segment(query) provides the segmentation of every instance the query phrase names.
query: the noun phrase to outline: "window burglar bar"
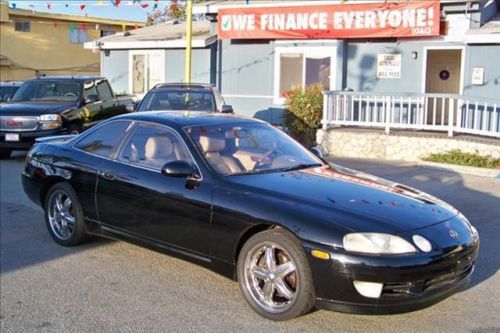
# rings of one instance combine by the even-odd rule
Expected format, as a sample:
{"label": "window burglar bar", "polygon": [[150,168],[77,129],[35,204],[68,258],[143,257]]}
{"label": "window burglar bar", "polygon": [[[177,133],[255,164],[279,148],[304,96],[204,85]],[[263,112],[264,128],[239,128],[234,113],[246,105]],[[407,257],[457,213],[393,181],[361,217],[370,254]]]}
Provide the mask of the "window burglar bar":
{"label": "window burglar bar", "polygon": [[392,129],[403,129],[447,132],[450,137],[455,133],[465,133],[500,138],[500,100],[459,95],[447,94],[392,94],[357,92],[335,91],[324,91],[324,98],[322,124],[324,130],[330,125],[384,128],[388,135]]}

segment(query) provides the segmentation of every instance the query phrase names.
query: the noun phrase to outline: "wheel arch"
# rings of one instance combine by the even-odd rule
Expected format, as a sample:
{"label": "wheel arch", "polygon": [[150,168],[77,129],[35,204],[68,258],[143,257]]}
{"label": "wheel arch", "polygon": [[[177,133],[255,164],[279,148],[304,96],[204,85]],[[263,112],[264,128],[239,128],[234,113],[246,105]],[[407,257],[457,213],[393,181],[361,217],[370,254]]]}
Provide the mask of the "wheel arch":
{"label": "wheel arch", "polygon": [[[264,223],[258,224],[253,226],[244,232],[240,238],[234,254],[234,261],[237,265],[239,255],[244,245],[251,237],[260,232],[273,229],[280,229],[289,233],[294,236],[298,238],[298,236],[289,229],[278,224],[271,224]],[[237,272],[235,268],[233,275],[233,279],[237,281]]]}
{"label": "wheel arch", "polygon": [[58,176],[51,176],[46,179],[42,185],[40,191],[40,203],[42,207],[44,207],[47,194],[51,187],[58,183],[64,182],[68,181],[62,177]]}

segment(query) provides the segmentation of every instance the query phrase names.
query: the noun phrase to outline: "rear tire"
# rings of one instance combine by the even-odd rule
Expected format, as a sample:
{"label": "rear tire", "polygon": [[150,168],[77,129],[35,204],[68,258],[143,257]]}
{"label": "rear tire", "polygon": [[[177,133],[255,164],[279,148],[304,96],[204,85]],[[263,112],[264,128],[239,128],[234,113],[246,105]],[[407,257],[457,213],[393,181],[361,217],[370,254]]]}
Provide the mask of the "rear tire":
{"label": "rear tire", "polygon": [[263,317],[277,321],[288,320],[308,313],[314,305],[316,299],[310,266],[299,240],[291,233],[282,229],[272,229],[255,234],[245,243],[239,255],[237,266],[237,272],[240,288],[246,300],[253,309]]}
{"label": "rear tire", "polygon": [[0,149],[0,159],[6,159],[10,158],[12,151],[13,150],[7,149]]}
{"label": "rear tire", "polygon": [[88,241],[91,237],[86,232],[84,221],[83,212],[77,196],[73,188],[68,183],[62,182],[52,186],[47,193],[44,206],[46,225],[50,235],[58,244],[65,246],[74,246]]}

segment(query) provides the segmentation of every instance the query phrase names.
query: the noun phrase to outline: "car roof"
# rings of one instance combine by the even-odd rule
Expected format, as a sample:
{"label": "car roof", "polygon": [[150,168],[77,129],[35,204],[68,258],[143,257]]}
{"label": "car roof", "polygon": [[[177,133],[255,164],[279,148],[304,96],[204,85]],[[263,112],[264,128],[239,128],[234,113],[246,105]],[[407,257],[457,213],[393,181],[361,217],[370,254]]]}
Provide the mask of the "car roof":
{"label": "car roof", "polygon": [[238,115],[214,112],[188,111],[147,111],[145,112],[136,112],[118,116],[112,119],[125,119],[139,121],[144,121],[153,122],[179,128],[186,127],[197,126],[226,125],[246,123],[266,123],[266,122],[253,118]]}
{"label": "car roof", "polygon": [[154,90],[168,88],[191,89],[208,89],[213,87],[213,85],[204,83],[160,83],[153,87]]}
{"label": "car roof", "polygon": [[105,79],[104,77],[94,76],[72,76],[66,75],[68,76],[44,76],[37,78],[35,78],[28,81],[45,80],[75,80],[79,81],[96,80],[101,80]]}

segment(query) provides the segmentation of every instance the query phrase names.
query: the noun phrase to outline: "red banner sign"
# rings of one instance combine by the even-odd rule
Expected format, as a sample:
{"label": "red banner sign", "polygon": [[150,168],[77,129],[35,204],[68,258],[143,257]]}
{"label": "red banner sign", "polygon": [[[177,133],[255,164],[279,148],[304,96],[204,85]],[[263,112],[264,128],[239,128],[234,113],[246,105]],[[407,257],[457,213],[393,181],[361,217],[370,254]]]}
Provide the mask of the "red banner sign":
{"label": "red banner sign", "polygon": [[411,1],[351,4],[294,6],[280,7],[258,7],[222,8],[218,10],[218,35],[220,39],[282,39],[353,38],[372,38],[438,36],[440,25],[440,8],[439,1],[430,0],[428,1]]}

